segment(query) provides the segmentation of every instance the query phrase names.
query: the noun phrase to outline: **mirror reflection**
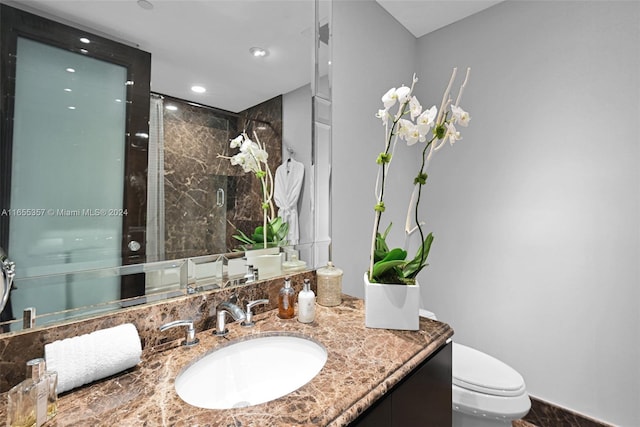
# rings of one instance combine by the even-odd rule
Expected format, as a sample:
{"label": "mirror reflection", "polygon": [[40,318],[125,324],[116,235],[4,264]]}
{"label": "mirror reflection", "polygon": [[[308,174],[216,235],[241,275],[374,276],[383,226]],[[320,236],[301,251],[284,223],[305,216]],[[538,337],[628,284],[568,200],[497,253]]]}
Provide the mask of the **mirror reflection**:
{"label": "mirror reflection", "polygon": [[[26,307],[36,307],[37,314],[70,312],[80,307],[108,307],[125,298],[135,303],[150,301],[150,295],[172,296],[182,286],[197,282],[225,285],[224,277],[244,277],[248,261],[261,265],[259,278],[282,273],[282,267],[300,269],[300,264],[313,266],[314,219],[312,213],[314,194],[311,131],[313,20],[314,1],[208,2],[204,1],[158,2],[151,11],[129,2],[24,1],[3,4],[68,25],[90,42],[67,47],[29,34],[18,36],[15,92],[3,83],[2,94],[11,92],[12,111],[18,120],[8,141],[6,128],[2,130],[3,153],[9,145],[12,155],[3,160],[2,174],[11,187],[2,187],[1,245],[15,266],[16,275],[10,301],[13,316],[3,312],[3,319],[20,316]],[[258,137],[268,153],[268,163],[281,186],[277,209],[287,213],[288,244],[274,253],[262,253],[254,260],[231,253],[243,244],[234,235],[252,235],[263,222],[261,186],[255,175],[225,159],[237,153],[228,143],[243,131]],[[95,52],[109,48],[112,40],[150,54],[151,75],[144,103],[135,97],[145,80],[120,61],[114,63]],[[144,104],[143,125],[131,128],[130,112]],[[182,32],[173,20],[178,7],[180,16],[190,16]],[[264,41],[267,56],[253,57],[256,41]],[[271,256],[279,256],[280,269],[270,270]],[[181,260],[180,267],[161,263],[166,260]],[[127,274],[113,274],[114,269],[125,269]],[[39,215],[26,215],[36,209]]]}

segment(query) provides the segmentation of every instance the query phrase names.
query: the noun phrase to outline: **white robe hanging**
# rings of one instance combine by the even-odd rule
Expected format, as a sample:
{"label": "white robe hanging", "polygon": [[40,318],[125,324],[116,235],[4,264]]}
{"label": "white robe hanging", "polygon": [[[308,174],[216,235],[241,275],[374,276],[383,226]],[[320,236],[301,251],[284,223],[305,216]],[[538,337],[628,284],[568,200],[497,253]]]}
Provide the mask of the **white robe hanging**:
{"label": "white robe hanging", "polygon": [[288,235],[289,244],[293,245],[298,243],[299,237],[299,229],[297,205],[303,181],[304,173],[304,165],[293,159],[289,159],[278,167],[275,174],[274,195],[274,201],[279,209],[278,214],[283,220],[289,224]]}

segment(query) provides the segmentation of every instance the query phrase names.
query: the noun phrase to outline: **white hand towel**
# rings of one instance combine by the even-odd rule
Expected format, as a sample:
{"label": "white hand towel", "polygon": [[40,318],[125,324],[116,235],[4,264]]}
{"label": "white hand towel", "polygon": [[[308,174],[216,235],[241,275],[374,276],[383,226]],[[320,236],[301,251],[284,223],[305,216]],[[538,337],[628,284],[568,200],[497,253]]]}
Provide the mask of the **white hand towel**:
{"label": "white hand towel", "polygon": [[45,345],[45,357],[47,365],[47,370],[58,372],[58,393],[104,378],[137,365],[140,361],[142,350],[138,332],[134,325],[129,323],[83,335],[53,342]]}

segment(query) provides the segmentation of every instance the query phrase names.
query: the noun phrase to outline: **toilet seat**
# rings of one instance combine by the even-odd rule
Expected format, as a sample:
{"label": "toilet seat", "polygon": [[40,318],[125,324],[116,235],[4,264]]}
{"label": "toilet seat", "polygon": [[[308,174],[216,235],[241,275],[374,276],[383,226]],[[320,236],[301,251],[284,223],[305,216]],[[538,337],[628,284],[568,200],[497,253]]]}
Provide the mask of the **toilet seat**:
{"label": "toilet seat", "polygon": [[499,360],[472,348],[453,342],[452,390],[454,410],[477,416],[487,417],[500,420],[510,420],[522,417],[529,411],[531,405],[522,376],[512,368]]}
{"label": "toilet seat", "polygon": [[515,370],[501,361],[491,356],[474,349],[461,344],[453,343],[453,384],[465,389],[495,396],[499,396],[508,397],[521,395],[525,390],[525,385],[523,377]]}

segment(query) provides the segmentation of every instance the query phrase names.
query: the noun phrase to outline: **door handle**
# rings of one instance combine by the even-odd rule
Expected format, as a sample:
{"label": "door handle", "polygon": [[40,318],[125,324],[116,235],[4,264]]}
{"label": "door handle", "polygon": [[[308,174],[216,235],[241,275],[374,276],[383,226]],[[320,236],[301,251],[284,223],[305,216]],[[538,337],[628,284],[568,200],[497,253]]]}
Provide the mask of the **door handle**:
{"label": "door handle", "polygon": [[216,205],[217,207],[221,207],[224,206],[225,200],[225,194],[223,189],[221,188],[220,187],[217,191],[216,196]]}

